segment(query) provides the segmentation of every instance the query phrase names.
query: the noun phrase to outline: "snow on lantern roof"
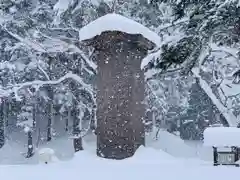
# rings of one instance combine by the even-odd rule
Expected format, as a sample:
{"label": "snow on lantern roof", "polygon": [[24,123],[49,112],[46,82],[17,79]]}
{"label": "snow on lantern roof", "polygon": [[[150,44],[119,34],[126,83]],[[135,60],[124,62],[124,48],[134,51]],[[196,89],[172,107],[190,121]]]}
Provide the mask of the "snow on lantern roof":
{"label": "snow on lantern roof", "polygon": [[118,14],[112,13],[103,16],[99,18],[80,29],[79,33],[80,41],[82,41],[90,39],[100,34],[105,31],[119,31],[124,32],[130,34],[140,34],[145,38],[154,43],[158,46],[161,43],[160,38],[157,34],[146,27],[137,22],[120,15]]}
{"label": "snow on lantern roof", "polygon": [[224,147],[240,146],[240,128],[232,127],[209,127],[205,129],[204,134],[204,144],[205,146]]}

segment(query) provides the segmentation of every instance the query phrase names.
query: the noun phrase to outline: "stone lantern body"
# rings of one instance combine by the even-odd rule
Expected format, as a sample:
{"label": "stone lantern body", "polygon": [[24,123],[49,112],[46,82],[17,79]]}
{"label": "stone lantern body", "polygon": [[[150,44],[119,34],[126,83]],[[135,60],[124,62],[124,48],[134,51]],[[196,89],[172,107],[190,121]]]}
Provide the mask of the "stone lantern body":
{"label": "stone lantern body", "polygon": [[145,107],[143,103],[144,98],[144,73],[141,69],[141,61],[147,54],[148,50],[153,49],[155,44],[140,34],[128,33],[115,28],[103,31],[100,33],[89,39],[84,39],[84,43],[95,48],[94,56],[97,62],[97,72],[98,72],[96,80],[97,100],[97,154],[102,157],[114,159],[123,159],[132,156],[136,150],[140,145],[144,145],[144,125],[143,120],[145,113]]}

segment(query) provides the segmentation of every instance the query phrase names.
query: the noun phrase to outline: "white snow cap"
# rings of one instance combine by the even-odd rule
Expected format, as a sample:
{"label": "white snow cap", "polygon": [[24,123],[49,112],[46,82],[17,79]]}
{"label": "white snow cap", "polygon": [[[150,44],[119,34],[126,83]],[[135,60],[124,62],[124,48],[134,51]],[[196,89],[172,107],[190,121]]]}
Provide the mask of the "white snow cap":
{"label": "white snow cap", "polygon": [[30,127],[26,126],[24,128],[24,132],[27,133],[31,130]]}
{"label": "white snow cap", "polygon": [[240,146],[240,128],[232,127],[208,127],[204,132],[204,145],[207,146],[223,147]]}
{"label": "white snow cap", "polygon": [[39,162],[42,163],[46,163],[46,164],[56,161],[58,161],[57,157],[55,155],[55,151],[53,149],[49,148],[43,148],[39,150],[38,153]]}
{"label": "white snow cap", "polygon": [[109,31],[119,31],[124,32],[130,34],[140,34],[144,37],[158,46],[159,45],[161,41],[159,36],[148,28],[144,26],[137,22],[115,13],[111,13],[103,16],[99,18],[80,29],[79,33],[80,41],[90,39],[96,36],[101,34],[102,32]]}

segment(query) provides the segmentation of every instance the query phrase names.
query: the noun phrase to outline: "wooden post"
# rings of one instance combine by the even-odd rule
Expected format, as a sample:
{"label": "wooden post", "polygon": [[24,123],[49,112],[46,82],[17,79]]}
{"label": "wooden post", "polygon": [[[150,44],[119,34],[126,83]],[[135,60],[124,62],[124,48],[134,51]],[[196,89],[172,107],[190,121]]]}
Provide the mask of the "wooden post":
{"label": "wooden post", "polygon": [[132,156],[140,145],[144,145],[144,140],[145,136],[143,120],[145,113],[145,106],[143,105],[144,95],[144,72],[140,69],[141,61],[146,55],[148,50],[153,48],[154,44],[146,39],[141,34],[129,34],[117,31],[107,31],[89,40],[84,41],[86,44],[95,48],[95,57],[97,61],[98,69],[98,73],[96,82],[97,90],[97,132],[97,156],[114,159],[123,159]]}
{"label": "wooden post", "polygon": [[[233,148],[232,146],[232,150],[234,153],[234,162],[236,167],[239,167],[239,165],[237,161],[239,160],[239,158],[238,147],[234,146]],[[236,162],[237,162],[237,163],[236,164]]]}
{"label": "wooden post", "polygon": [[215,147],[213,147],[213,158],[214,166],[217,166],[218,164],[218,159],[217,148]]}

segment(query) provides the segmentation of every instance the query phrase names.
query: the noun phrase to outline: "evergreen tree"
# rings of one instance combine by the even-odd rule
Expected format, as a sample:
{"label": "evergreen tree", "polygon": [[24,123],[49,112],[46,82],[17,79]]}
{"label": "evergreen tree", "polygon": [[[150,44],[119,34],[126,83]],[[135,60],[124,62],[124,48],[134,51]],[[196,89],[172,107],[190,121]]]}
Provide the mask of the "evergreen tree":
{"label": "evergreen tree", "polygon": [[[80,106],[86,105],[84,111],[92,112],[93,104],[95,103],[93,98],[86,99],[86,97],[91,97],[93,94],[91,85],[87,85],[92,82],[92,76],[95,74],[94,69],[84,55],[83,48],[77,42],[79,37],[76,29],[81,27],[93,19],[92,15],[86,16],[86,12],[90,9],[90,14],[94,5],[87,1],[83,2],[77,1],[72,1],[63,12],[58,7],[58,1],[53,0],[51,1],[39,0],[29,1],[22,0],[18,1],[1,1],[1,8],[0,13],[4,20],[0,22],[0,31],[1,35],[0,42],[0,52],[1,58],[0,63],[1,83],[0,88],[7,94],[0,93],[5,97],[13,96],[11,103],[16,107],[11,109],[13,114],[18,114],[19,119],[18,123],[24,128],[29,130],[29,142],[32,141],[31,134],[36,133],[36,123],[48,121],[47,132],[47,140],[52,140],[52,121],[55,115],[59,116],[59,112],[54,114],[53,112],[56,106],[65,106],[65,104],[54,101],[57,92],[63,87],[68,86],[69,81],[77,81],[74,88],[80,90],[73,93],[76,97],[76,93],[80,93],[76,102],[76,112]],[[82,17],[91,19],[84,20],[80,23],[77,13],[83,11]],[[71,89],[65,88],[61,95],[67,98],[66,92],[71,92]],[[32,108],[28,114],[27,118],[22,116],[30,106]],[[33,106],[30,102],[35,102],[38,100],[38,107]],[[16,105],[16,100],[21,101],[22,107]],[[70,76],[72,72],[76,76]],[[85,121],[91,121],[88,117]],[[29,157],[32,153],[29,150]],[[36,81],[41,81],[40,85]],[[37,116],[33,112],[37,111]],[[28,121],[32,121],[30,126]],[[26,85],[21,87],[25,82]],[[58,83],[53,83],[60,80]]]}
{"label": "evergreen tree", "polygon": [[192,86],[189,93],[190,93],[190,98],[188,102],[189,104],[184,114],[182,114],[181,120],[183,125],[181,135],[183,139],[185,139],[198,140],[203,138],[203,132],[207,126],[208,127],[211,124],[222,124],[226,125],[226,120],[222,117],[220,118],[216,115],[221,114],[208,96],[204,91],[199,84],[198,80],[196,80],[196,81]]}

